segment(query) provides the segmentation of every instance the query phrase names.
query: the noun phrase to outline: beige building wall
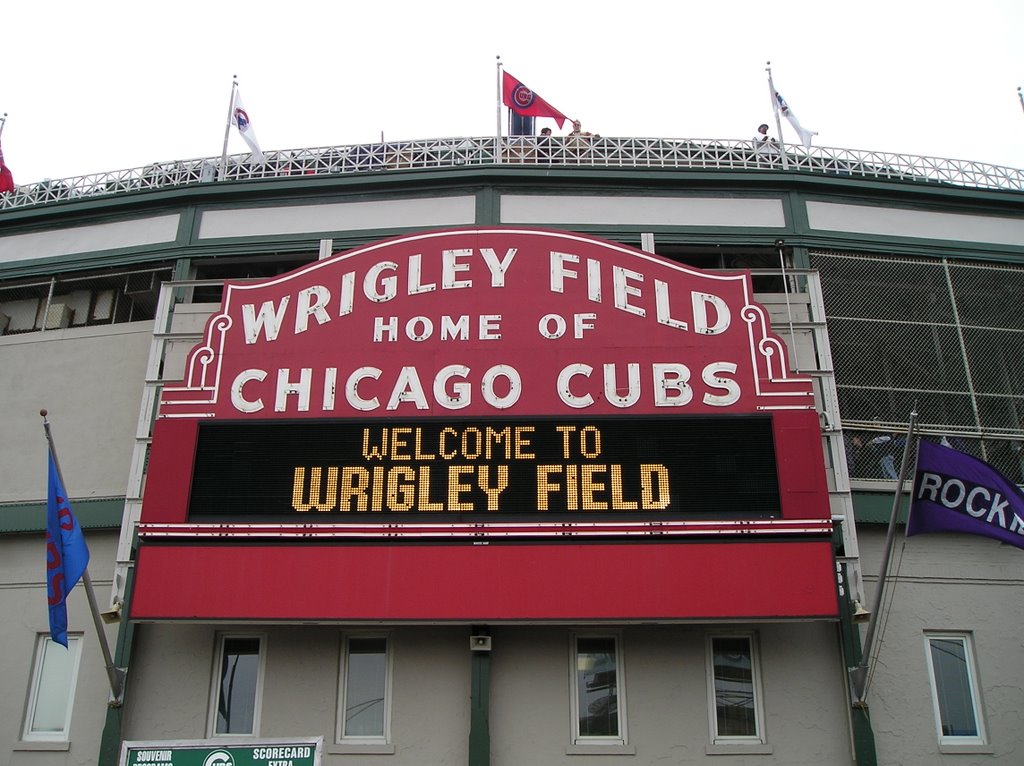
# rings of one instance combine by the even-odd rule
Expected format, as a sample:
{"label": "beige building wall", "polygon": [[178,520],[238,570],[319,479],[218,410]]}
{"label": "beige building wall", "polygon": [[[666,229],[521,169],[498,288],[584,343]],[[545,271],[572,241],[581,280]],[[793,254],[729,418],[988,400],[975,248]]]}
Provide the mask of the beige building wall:
{"label": "beige building wall", "polygon": [[124,497],[127,482],[152,334],[151,321],[95,327],[73,328],[0,337],[0,369],[3,381],[0,391],[0,431],[3,435],[3,458],[0,462],[0,504],[46,500],[46,443],[40,409],[47,409],[67,490],[72,498]]}
{"label": "beige building wall", "polygon": [[[124,737],[129,740],[198,739],[208,736],[211,686],[218,635],[255,633],[264,636],[267,643],[259,737],[324,737],[325,765],[464,766],[468,754],[471,684],[470,627],[395,626],[389,629],[393,650],[392,755],[349,753],[335,742],[341,640],[347,628],[340,626],[258,626],[146,624],[137,627],[132,667],[132,704],[126,708]],[[705,626],[599,626],[588,632],[616,632],[622,640],[623,664],[620,687],[626,705],[629,754],[614,754],[610,760],[644,766],[667,763],[741,764],[753,758],[765,766],[850,764],[846,698],[835,624],[819,623],[719,626],[714,630],[754,630],[760,651],[768,752],[752,755],[742,749],[709,756],[709,707],[705,660]],[[491,766],[609,763],[609,755],[570,754],[570,636],[586,627],[548,626],[492,626],[490,705]]]}
{"label": "beige building wall", "polygon": [[[45,572],[46,554],[45,532],[0,536],[0,590],[4,617],[0,621],[0,690],[0,762],[7,766],[76,766],[96,763],[109,700],[109,686],[101,650],[83,586],[79,584],[70,593],[67,601],[69,636],[82,636],[81,657],[71,720],[70,739],[67,743],[24,742],[22,738],[27,701],[29,697],[38,635],[49,633]],[[89,572],[100,600],[110,591],[117,541],[117,531],[87,531],[86,538],[90,553]],[[117,638],[117,624],[104,627],[108,644],[112,647]],[[33,474],[45,478],[45,468],[38,468]]]}
{"label": "beige building wall", "polygon": [[[1024,551],[986,538],[957,534],[934,534],[903,538],[900,527],[891,559],[899,565],[897,578],[887,580],[884,630],[876,638],[877,662],[866,697],[874,724],[879,765],[924,766],[949,763],[959,766],[1024,762],[1021,738],[1021,711],[1024,707],[1024,636]],[[970,634],[980,689],[982,715],[989,745],[958,752],[939,746],[925,642],[926,631]],[[884,526],[861,526],[859,538],[868,596],[873,602],[884,543]]]}

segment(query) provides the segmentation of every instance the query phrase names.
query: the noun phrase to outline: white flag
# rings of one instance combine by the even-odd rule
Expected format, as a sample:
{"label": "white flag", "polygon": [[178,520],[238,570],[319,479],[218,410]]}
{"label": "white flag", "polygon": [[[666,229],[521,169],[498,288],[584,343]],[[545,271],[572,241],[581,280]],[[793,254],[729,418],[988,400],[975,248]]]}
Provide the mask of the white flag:
{"label": "white flag", "polygon": [[264,163],[264,157],[251,124],[251,121],[243,105],[239,94],[236,89],[233,110],[232,108],[231,122],[237,128],[239,133],[251,150],[254,160],[259,163]]}
{"label": "white flag", "polygon": [[806,130],[800,123],[798,119],[779,92],[775,91],[774,95],[777,103],[777,107],[782,114],[790,123],[800,138],[802,144],[807,148],[811,147],[812,136],[817,135],[817,131]]}

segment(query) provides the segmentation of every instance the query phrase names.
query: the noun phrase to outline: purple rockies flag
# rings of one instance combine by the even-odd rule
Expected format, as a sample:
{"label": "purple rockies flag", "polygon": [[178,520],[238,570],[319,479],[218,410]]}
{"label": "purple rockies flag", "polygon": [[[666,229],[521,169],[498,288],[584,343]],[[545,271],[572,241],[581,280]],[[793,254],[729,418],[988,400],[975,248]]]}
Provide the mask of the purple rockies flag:
{"label": "purple rockies flag", "polygon": [[50,632],[52,640],[67,647],[67,620],[66,597],[86,570],[89,559],[89,552],[81,529],[70,507],[52,452],[49,451],[47,521],[47,554],[46,558]]}
{"label": "purple rockies flag", "polygon": [[948,447],[922,441],[919,445],[918,460],[906,535],[934,532],[956,532],[990,537],[1024,549],[1024,494],[1019,487],[986,462]]}

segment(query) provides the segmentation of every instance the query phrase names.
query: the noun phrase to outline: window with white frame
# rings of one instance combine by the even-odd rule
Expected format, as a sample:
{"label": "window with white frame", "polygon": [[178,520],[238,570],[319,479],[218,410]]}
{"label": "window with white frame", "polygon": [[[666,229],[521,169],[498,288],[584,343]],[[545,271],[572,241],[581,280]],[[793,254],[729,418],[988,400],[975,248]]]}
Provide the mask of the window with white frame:
{"label": "window with white frame", "polygon": [[623,669],[620,641],[617,635],[577,635],[573,637],[572,650],[573,663],[572,690],[573,738],[575,744],[626,744]]}
{"label": "window with white frame", "polygon": [[48,634],[41,634],[37,641],[34,666],[22,738],[26,741],[67,741],[69,737],[73,703],[79,668],[81,648],[81,637],[68,635],[68,648],[51,640]]}
{"label": "window with white frame", "polygon": [[348,743],[373,744],[386,744],[390,736],[391,679],[391,655],[388,635],[353,634],[343,637],[341,672],[339,695],[338,740]]}
{"label": "window with white frame", "polygon": [[226,635],[220,637],[212,693],[211,731],[213,735],[249,735],[257,733],[262,689],[264,640],[261,636],[247,635]]}
{"label": "window with white frame", "polygon": [[757,649],[754,635],[749,633],[731,634],[709,635],[707,649],[707,672],[709,696],[714,706],[710,716],[712,741],[717,744],[764,743],[760,684]]}
{"label": "window with white frame", "polygon": [[940,744],[983,744],[985,739],[980,708],[980,699],[969,634],[950,634],[930,633],[925,636],[929,671],[931,680],[933,706]]}

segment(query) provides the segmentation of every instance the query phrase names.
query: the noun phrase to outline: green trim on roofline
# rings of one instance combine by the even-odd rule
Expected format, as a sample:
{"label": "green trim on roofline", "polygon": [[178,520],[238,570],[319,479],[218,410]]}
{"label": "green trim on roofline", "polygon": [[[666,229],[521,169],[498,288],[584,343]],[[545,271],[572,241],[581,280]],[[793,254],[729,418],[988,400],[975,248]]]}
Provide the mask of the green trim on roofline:
{"label": "green trim on roofline", "polygon": [[182,217],[175,240],[166,243],[0,264],[3,280],[90,269],[139,265],[179,258],[202,259],[229,256],[316,251],[320,238],[334,238],[336,251],[409,233],[411,228],[323,231],[198,241],[198,226],[204,211],[351,202],[428,199],[440,196],[467,195],[476,196],[476,225],[493,226],[499,217],[502,194],[617,196],[756,198],[780,199],[787,225],[777,228],[712,226],[580,225],[570,221],[544,228],[567,228],[587,234],[624,241],[649,231],[662,241],[714,246],[765,246],[782,237],[790,247],[930,257],[965,257],[989,261],[1024,262],[1024,246],[924,239],[809,230],[805,203],[819,201],[916,211],[1024,218],[1024,193],[958,188],[769,172],[646,170],[618,168],[551,169],[497,168],[470,168],[425,171],[394,171],[365,176],[285,178],[200,185],[117,195],[0,211],[0,222],[6,235],[28,233],[174,213]]}
{"label": "green trim on roofline", "polygon": [[[125,501],[124,497],[71,499],[72,508],[79,523],[83,529],[118,529],[121,525]],[[46,527],[46,513],[47,505],[45,501],[33,503],[0,504],[0,534],[39,532],[44,532]]]}

